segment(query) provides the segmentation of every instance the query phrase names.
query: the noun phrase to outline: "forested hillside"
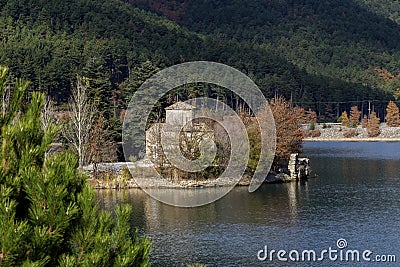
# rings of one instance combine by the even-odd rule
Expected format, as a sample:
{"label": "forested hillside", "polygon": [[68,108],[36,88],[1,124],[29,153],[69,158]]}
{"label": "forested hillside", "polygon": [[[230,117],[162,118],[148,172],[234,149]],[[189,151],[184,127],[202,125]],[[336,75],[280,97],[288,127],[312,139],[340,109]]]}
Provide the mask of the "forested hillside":
{"label": "forested hillside", "polygon": [[372,12],[390,19],[394,21],[399,24],[400,22],[400,16],[399,12],[400,8],[400,2],[398,1],[376,0],[354,0],[357,2],[365,6],[368,10]]}
{"label": "forested hillside", "polygon": [[[60,103],[66,102],[77,73],[90,79],[91,94],[100,109],[104,111],[107,119],[111,117],[117,120],[118,114],[125,106],[130,96],[145,78],[156,70],[178,63],[195,60],[210,60],[228,64],[244,72],[254,79],[268,98],[278,93],[292,99],[296,104],[316,110],[323,120],[324,115],[332,118],[359,100],[376,100],[376,107],[392,98],[396,88],[397,79],[393,78],[389,85],[383,82],[374,68],[381,68],[397,75],[400,44],[400,29],[396,23],[369,11],[352,1],[266,1],[208,1],[135,1],[135,5],[119,0],[44,1],[32,0],[0,0],[0,63],[9,66],[13,73],[32,81],[35,87],[48,94]],[[167,17],[154,14],[163,12]]]}
{"label": "forested hillside", "polygon": [[234,0],[228,1],[221,0],[201,1],[194,0],[174,1],[130,0],[134,5],[162,14],[196,32],[212,35],[223,40],[234,40],[238,42],[250,44],[283,58],[310,74],[315,74],[364,85],[370,88],[378,88],[389,92],[397,97],[399,93],[399,83],[396,79],[388,83],[383,74],[396,77],[400,69],[400,26],[395,22],[399,20],[400,4],[396,1],[347,0],[343,1],[334,0],[270,1],[255,0],[247,1]]}

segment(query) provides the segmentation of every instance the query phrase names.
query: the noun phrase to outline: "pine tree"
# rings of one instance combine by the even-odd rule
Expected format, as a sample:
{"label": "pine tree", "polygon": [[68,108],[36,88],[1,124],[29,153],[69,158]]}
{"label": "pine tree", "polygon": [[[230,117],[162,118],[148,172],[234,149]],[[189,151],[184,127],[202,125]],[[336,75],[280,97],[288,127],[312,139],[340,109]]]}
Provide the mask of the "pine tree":
{"label": "pine tree", "polygon": [[367,132],[369,137],[375,137],[379,135],[380,133],[380,121],[378,117],[377,117],[375,112],[372,112],[368,121],[367,126]]}
{"label": "pine tree", "polygon": [[[137,233],[129,228],[130,207],[117,207],[115,219],[109,212],[100,211],[96,204],[93,190],[89,188],[84,176],[77,168],[77,158],[69,152],[45,157],[45,153],[57,134],[58,128],[52,125],[42,128],[41,115],[45,97],[38,93],[33,93],[29,105],[22,105],[23,96],[30,83],[18,80],[14,83],[11,100],[5,113],[0,116],[0,141],[1,145],[0,160],[0,265],[6,266],[146,266],[150,263],[148,255],[150,244],[148,238],[138,238]],[[0,66],[0,94],[7,85],[7,69]]]}
{"label": "pine tree", "polygon": [[[86,77],[88,88],[88,94],[93,101],[95,106],[98,111],[102,113],[107,119],[113,117],[111,116],[113,104],[113,97],[112,93],[114,89],[110,79],[110,74],[107,68],[107,63],[105,57],[102,53],[106,53],[106,51],[90,51],[85,65],[83,68],[83,72],[82,76]],[[89,49],[93,49],[103,50],[104,48],[101,44],[97,47],[92,47],[93,44],[88,44]]]}
{"label": "pine tree", "polygon": [[121,93],[126,105],[128,104],[131,98],[138,88],[149,78],[160,70],[157,66],[156,66],[150,61],[145,61],[139,65],[134,68],[133,70],[126,81],[120,85]]}
{"label": "pine tree", "polygon": [[359,111],[357,106],[352,106],[350,112],[350,116],[348,124],[348,126],[353,127],[355,127],[354,128],[358,126],[360,122],[361,111]]}
{"label": "pine tree", "polygon": [[387,126],[392,127],[396,127],[400,126],[399,108],[397,106],[393,101],[390,101],[387,106],[386,111],[387,115],[386,115],[385,119],[387,123]]}
{"label": "pine tree", "polygon": [[339,118],[339,122],[340,121],[342,126],[348,126],[349,122],[349,119],[346,111],[343,111],[341,117]]}

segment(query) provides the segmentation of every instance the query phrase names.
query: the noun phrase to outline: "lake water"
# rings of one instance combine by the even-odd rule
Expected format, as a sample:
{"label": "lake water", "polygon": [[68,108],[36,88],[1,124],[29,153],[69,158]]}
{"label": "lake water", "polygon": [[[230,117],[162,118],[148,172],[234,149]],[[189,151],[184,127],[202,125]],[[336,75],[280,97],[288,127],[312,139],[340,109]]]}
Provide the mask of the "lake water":
{"label": "lake water", "polygon": [[[98,191],[98,197],[103,208],[112,209],[116,203],[128,203],[133,206],[132,225],[139,228],[141,232],[149,235],[152,241],[151,261],[153,266],[185,266],[189,263],[202,263],[209,266],[365,266],[372,262],[364,262],[360,254],[360,262],[344,262],[345,258],[331,261],[326,253],[322,262],[316,263],[307,261],[299,262],[291,262],[288,255],[292,249],[298,251],[300,260],[303,250],[315,250],[318,258],[322,250],[331,248],[338,250],[337,254],[340,258],[340,251],[344,254],[349,250],[357,250],[361,253],[367,249],[373,253],[365,256],[373,261],[376,255],[396,255],[397,263],[380,263],[375,266],[398,266],[400,259],[400,143],[353,142],[349,143],[323,142],[305,143],[304,155],[310,158],[313,172],[317,176],[304,183],[297,183],[264,185],[253,193],[248,193],[247,187],[236,187],[227,195],[218,201],[203,207],[193,208],[178,208],[162,204],[148,196],[140,190],[114,191]],[[270,258],[260,262],[256,254],[266,246],[270,250],[285,250],[288,262],[279,261],[275,254],[272,263]],[[336,242],[340,239],[346,239],[347,248],[339,249]],[[296,254],[292,252],[294,259]]]}

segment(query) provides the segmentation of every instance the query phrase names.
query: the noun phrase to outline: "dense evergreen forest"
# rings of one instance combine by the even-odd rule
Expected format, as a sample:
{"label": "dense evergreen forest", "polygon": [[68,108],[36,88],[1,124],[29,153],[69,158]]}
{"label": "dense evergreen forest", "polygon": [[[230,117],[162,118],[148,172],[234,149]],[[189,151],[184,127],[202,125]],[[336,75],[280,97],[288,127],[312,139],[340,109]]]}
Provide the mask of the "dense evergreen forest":
{"label": "dense evergreen forest", "polygon": [[271,53],[281,57],[312,74],[316,74],[362,84],[371,87],[379,87],[380,81],[373,68],[384,68],[389,71],[397,74],[399,70],[400,27],[396,22],[400,8],[400,4],[395,1],[355,1],[351,0],[341,1],[330,0],[272,1],[251,0],[246,2],[237,0],[229,1],[197,1],[193,0],[179,1],[161,1],[165,5],[159,5],[160,1],[142,0],[132,0],[136,5],[165,15],[171,19],[176,21],[193,31],[216,36],[223,39],[234,40],[258,46]]}
{"label": "dense evergreen forest", "polygon": [[332,120],[356,103],[362,111],[367,109],[369,99],[382,119],[384,108],[389,100],[397,98],[399,91],[398,70],[400,70],[400,28],[396,4],[381,1],[293,0],[278,1],[272,0],[231,1],[175,0],[168,1],[140,0],[121,1],[117,0],[44,1],[26,0],[0,0],[0,63],[8,66],[13,74],[32,81],[34,88],[38,88],[61,104],[67,101],[77,73],[89,79],[92,97],[108,121],[113,121],[113,127],[119,124],[119,114],[124,108],[131,95],[149,75],[166,66],[194,60],[207,60],[221,62],[237,68],[253,78],[268,98],[278,94],[292,100],[297,105],[317,111],[320,120]]}

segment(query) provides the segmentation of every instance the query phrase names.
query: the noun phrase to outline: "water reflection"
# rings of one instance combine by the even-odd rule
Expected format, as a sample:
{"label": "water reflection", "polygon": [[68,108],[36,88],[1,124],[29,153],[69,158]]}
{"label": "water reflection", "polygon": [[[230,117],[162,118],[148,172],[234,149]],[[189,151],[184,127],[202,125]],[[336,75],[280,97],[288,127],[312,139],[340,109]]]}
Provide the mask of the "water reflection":
{"label": "water reflection", "polygon": [[[248,223],[255,224],[285,225],[298,224],[298,209],[304,209],[308,204],[308,183],[304,182],[298,183],[277,184],[264,186],[254,193],[249,193],[246,187],[236,187],[230,193],[220,200],[201,207],[193,208],[180,208],[164,204],[150,197],[141,190],[137,189],[123,190],[119,191],[113,190],[100,190],[96,192],[101,206],[106,209],[113,210],[116,204],[122,204],[127,203],[133,206],[133,220],[143,221],[143,223],[135,223],[136,226],[144,227],[146,232],[174,229],[178,225],[182,226],[200,222],[205,224],[212,223],[223,223],[227,221],[234,224]],[[176,197],[183,195],[188,196],[190,194],[189,190],[165,189],[161,190],[176,190]],[[193,190],[202,190],[206,193],[214,188],[206,188],[202,189],[190,189]],[[270,217],[265,217],[266,214],[275,214]]]}
{"label": "water reflection", "polygon": [[144,191],[148,194],[154,198],[163,202],[174,206],[189,207],[195,207],[203,205],[214,201],[222,196],[226,195],[231,189],[231,187],[210,187],[206,188],[200,188],[178,189],[157,189],[145,188]]}
{"label": "water reflection", "polygon": [[[400,228],[400,143],[379,143],[379,151],[375,143],[348,143],[336,147],[330,143],[306,144],[305,153],[311,160],[313,172],[319,175],[305,183],[294,183],[265,185],[253,193],[248,193],[247,187],[237,187],[221,199],[208,205],[196,208],[181,208],[165,205],[153,199],[139,189],[122,191],[102,190],[96,193],[102,207],[106,209],[113,209],[116,203],[127,203],[133,206],[132,224],[151,237],[153,244],[151,255],[153,266],[180,266],[187,263],[203,263],[209,266],[267,266],[268,262],[260,263],[255,254],[266,244],[272,249],[317,249],[335,246],[336,239],[345,238],[351,248],[369,249],[375,252],[396,254],[400,245],[400,237],[396,230]],[[333,265],[340,267],[340,263],[324,262],[324,266]],[[273,266],[288,266],[284,263],[273,262]],[[176,192],[176,198],[182,193]]]}

